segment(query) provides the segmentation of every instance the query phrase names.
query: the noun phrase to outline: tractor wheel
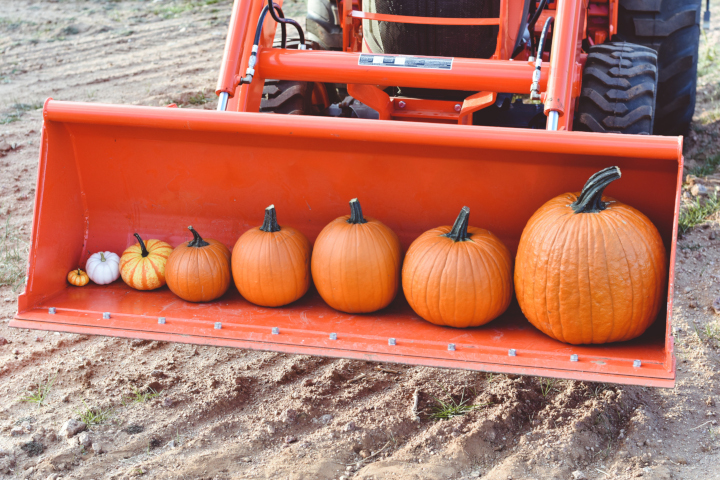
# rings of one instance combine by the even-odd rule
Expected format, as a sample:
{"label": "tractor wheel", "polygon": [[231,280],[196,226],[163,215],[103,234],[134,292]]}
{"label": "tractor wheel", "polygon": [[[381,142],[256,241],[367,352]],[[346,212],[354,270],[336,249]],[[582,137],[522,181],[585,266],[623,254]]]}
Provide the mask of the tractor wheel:
{"label": "tractor wheel", "polygon": [[[363,20],[364,37],[372,52],[397,54],[477,58],[490,58],[496,50],[498,26],[453,26],[408,24]],[[412,0],[406,1],[384,0],[362,0],[363,10],[374,13],[413,16],[464,18],[500,17],[500,0]]]}
{"label": "tractor wheel", "polygon": [[312,83],[296,81],[266,80],[263,90],[263,97],[261,101],[260,112],[267,113],[289,114],[300,115],[312,113]]}
{"label": "tractor wheel", "polygon": [[650,48],[623,42],[614,42],[590,47],[583,74],[581,92],[573,130],[635,134],[651,134],[653,130],[657,85],[657,53]]}
{"label": "tractor wheel", "polygon": [[337,4],[335,0],[308,0],[307,7],[306,24],[306,28],[308,39],[317,43],[322,50],[341,50],[343,39],[342,29],[339,24]]}
{"label": "tractor wheel", "polygon": [[695,109],[701,0],[620,0],[620,8],[618,18],[618,36],[624,40],[652,48],[658,52],[658,102],[654,133],[664,135],[680,135],[686,133]]}

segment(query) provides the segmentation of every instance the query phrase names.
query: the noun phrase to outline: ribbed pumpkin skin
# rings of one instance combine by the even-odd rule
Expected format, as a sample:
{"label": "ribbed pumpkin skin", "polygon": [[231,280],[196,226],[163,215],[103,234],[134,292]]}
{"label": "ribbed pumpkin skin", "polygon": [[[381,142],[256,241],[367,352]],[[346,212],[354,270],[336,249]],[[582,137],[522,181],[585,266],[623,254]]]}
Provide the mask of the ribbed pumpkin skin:
{"label": "ribbed pumpkin skin", "polygon": [[349,224],[350,214],[336,219],[326,226],[317,237],[313,250],[311,266],[313,280],[318,291],[324,301],[334,309],[348,313],[369,313],[383,308],[390,304],[395,297],[399,287],[401,255],[399,240],[392,230],[379,221],[370,217],[365,217],[368,223]]}
{"label": "ribbed pumpkin skin", "polygon": [[151,290],[159,288],[165,285],[165,269],[167,260],[173,249],[169,244],[153,239],[144,242],[149,254],[145,257],[142,256],[142,251],[139,242],[127,248],[123,253],[120,260],[120,270],[123,281],[131,287],[138,290]]}
{"label": "ribbed pumpkin skin", "polygon": [[529,220],[521,236],[515,266],[515,287],[519,304],[524,314],[533,325],[548,335],[560,341],[572,344],[596,344],[630,340],[640,335],[654,322],[663,302],[667,268],[665,249],[658,231],[648,218],[636,209],[603,195],[602,201],[608,203],[607,208],[599,212],[575,214],[570,205],[577,200],[579,193],[561,195],[545,203]]}
{"label": "ribbed pumpkin skin", "polygon": [[230,251],[224,244],[212,239],[204,239],[209,245],[198,247],[188,246],[189,242],[185,242],[178,246],[169,256],[166,267],[166,280],[169,288],[175,295],[189,302],[209,302],[222,296],[227,290],[231,282],[230,263]]}
{"label": "ribbed pumpkin skin", "polygon": [[232,253],[232,269],[234,282],[241,295],[250,302],[261,306],[276,307],[291,303],[302,297],[308,291],[310,280],[310,243],[302,233],[290,227],[281,226],[281,231],[267,232],[257,227],[246,232],[237,240]]}
{"label": "ribbed pumpkin skin", "polygon": [[495,235],[484,229],[473,227],[466,228],[470,240],[457,242],[445,236],[453,227],[445,226],[426,231],[412,243],[405,257],[402,273],[403,290],[408,303],[419,316],[434,324],[462,328],[480,326],[493,320],[507,309],[512,299],[513,287],[512,258],[507,248]]}
{"label": "ribbed pumpkin skin", "polygon": [[68,282],[72,285],[80,287],[87,285],[89,282],[89,278],[88,274],[80,269],[76,269],[69,272],[67,278]]}

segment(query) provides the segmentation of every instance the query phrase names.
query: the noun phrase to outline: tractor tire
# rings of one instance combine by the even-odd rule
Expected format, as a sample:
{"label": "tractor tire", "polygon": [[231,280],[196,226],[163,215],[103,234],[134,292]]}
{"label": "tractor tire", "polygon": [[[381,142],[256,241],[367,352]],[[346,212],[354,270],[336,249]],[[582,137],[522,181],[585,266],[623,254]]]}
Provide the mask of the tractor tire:
{"label": "tractor tire", "polygon": [[657,69],[657,54],[653,49],[646,47],[623,42],[613,42],[590,47],[582,78],[582,89],[575,118],[574,130],[631,134],[652,134],[654,121],[658,74]]}
{"label": "tractor tire", "polygon": [[307,82],[276,80],[266,80],[263,90],[263,97],[261,101],[260,113],[269,113],[299,115],[312,114],[312,84]]}
{"label": "tractor tire", "polygon": [[317,43],[322,50],[342,50],[342,46],[343,38],[342,29],[339,24],[337,2],[334,0],[308,0],[307,6],[306,23],[306,30],[308,39]]}
{"label": "tractor tire", "polygon": [[697,71],[701,5],[701,0],[620,0],[620,7],[618,17],[618,37],[626,41],[652,48],[658,52],[658,102],[654,133],[662,135],[681,135],[686,133],[693,116],[696,98]]}
{"label": "tractor tire", "polygon": [[[497,42],[498,26],[452,26],[408,24],[363,20],[364,37],[371,51],[375,53],[476,58],[488,58],[494,54]],[[384,14],[432,17],[471,18],[500,17],[500,0],[362,0],[363,11]]]}

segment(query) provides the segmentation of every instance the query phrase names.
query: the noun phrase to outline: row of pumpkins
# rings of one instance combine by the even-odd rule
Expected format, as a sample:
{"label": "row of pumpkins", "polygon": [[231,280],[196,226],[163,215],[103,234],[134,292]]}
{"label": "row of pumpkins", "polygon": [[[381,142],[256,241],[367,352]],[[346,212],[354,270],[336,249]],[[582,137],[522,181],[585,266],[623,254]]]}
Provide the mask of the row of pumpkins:
{"label": "row of pumpkins", "polygon": [[[351,214],[335,219],[322,230],[313,246],[299,230],[278,225],[274,206],[267,207],[263,225],[249,230],[240,237],[232,251],[216,240],[204,239],[190,226],[194,239],[173,249],[169,244],[158,240],[144,241],[135,233],[138,243],[126,249],[121,257],[109,252],[94,253],[87,262],[87,276],[96,283],[107,284],[121,277],[132,288],[149,291],[167,284],[174,294],[190,302],[207,302],[221,297],[227,290],[232,279],[243,298],[257,305],[275,307],[288,304],[302,297],[308,290],[311,276],[321,297],[331,308],[350,313],[368,313],[384,308],[396,297],[400,278],[407,301],[419,316],[435,324],[462,328],[482,325],[498,317],[509,307],[514,289],[522,312],[533,325],[554,339],[573,344],[603,343],[633,339],[643,333],[658,315],[665,287],[666,255],[659,233],[647,217],[634,208],[602,195],[606,186],[621,176],[619,168],[609,167],[592,176],[579,194],[567,193],[551,199],[534,214],[522,232],[514,267],[510,252],[497,237],[485,229],[468,226],[469,208],[463,207],[453,226],[445,226],[426,231],[410,245],[403,263],[399,240],[391,229],[376,219],[364,216],[357,198],[350,201]],[[83,271],[74,269],[67,278],[75,285],[88,283]]]}

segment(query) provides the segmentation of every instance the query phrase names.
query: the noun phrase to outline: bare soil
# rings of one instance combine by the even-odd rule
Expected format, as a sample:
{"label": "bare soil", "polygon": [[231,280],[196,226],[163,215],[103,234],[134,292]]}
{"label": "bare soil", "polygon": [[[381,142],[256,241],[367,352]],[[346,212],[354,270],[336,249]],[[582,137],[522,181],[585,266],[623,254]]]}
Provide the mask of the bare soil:
{"label": "bare soil", "polygon": [[[706,479],[719,478],[718,424],[720,323],[712,305],[720,295],[720,225],[714,215],[679,240],[673,328],[679,368],[675,389],[654,389],[373,363],[264,352],[11,329],[6,324],[14,314],[22,278],[0,289],[0,477],[30,479],[89,478],[226,479],[547,479]],[[215,108],[214,89],[232,3],[225,1],[14,1],[0,3],[0,239],[6,277],[24,269],[34,197],[42,103],[46,97],[73,101],[160,105],[174,102],[183,108]],[[703,41],[696,121],[686,143],[686,158],[697,168],[719,153],[720,113],[720,78],[717,67],[720,10],[716,1],[712,29]],[[444,421],[431,418],[439,400],[474,405],[468,413]],[[66,420],[95,417],[87,432],[64,439],[59,433]],[[43,405],[24,400],[40,384],[50,387]],[[286,2],[286,14],[303,19],[303,4]],[[419,421],[412,411],[414,392],[419,394]],[[686,202],[694,200],[687,184]]]}

